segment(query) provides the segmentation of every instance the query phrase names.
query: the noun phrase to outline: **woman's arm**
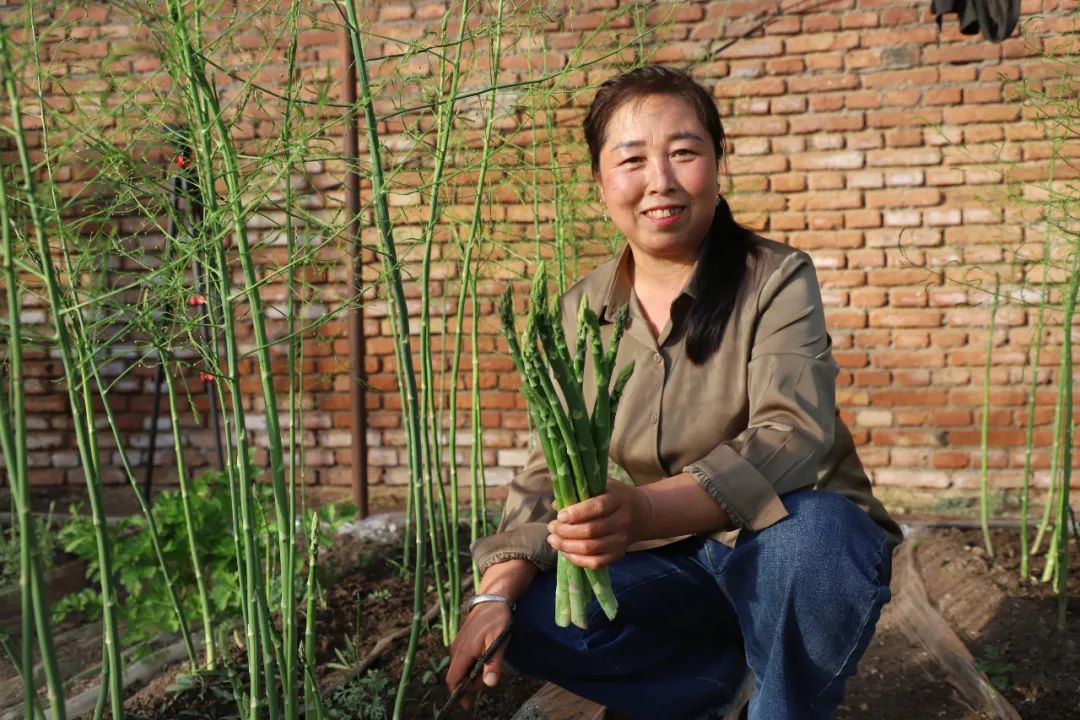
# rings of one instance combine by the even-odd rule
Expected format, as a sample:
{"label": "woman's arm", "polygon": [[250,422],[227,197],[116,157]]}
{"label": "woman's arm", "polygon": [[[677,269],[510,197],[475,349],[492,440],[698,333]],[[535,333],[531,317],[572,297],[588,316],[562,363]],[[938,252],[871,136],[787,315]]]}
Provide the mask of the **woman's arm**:
{"label": "woman's arm", "polygon": [[689,473],[683,473],[643,486],[632,486],[613,480],[608,482],[608,493],[565,508],[548,526],[548,542],[556,549],[566,553],[569,560],[580,567],[597,568],[611,564],[623,556],[630,545],[639,541],[729,529],[735,528],[728,514]]}
{"label": "woman's arm", "polygon": [[[451,661],[446,676],[446,684],[451,692],[465,679],[472,666],[504,629],[509,621],[511,614],[509,607],[501,602],[480,603],[472,609],[458,633],[450,650]],[[522,596],[534,579],[538,571],[537,566],[528,560],[514,559],[491,565],[484,574],[477,594],[500,594],[514,602]],[[461,705],[467,709],[471,704],[470,695],[479,690],[481,683],[491,688],[498,684],[501,675],[506,644],[502,644],[485,665],[482,673],[462,698]]]}

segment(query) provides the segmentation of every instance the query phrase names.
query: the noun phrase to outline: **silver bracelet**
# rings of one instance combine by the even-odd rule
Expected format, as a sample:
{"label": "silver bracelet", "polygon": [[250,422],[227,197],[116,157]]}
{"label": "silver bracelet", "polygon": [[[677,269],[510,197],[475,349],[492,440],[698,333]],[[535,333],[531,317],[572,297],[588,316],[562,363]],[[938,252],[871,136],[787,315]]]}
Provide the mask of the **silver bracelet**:
{"label": "silver bracelet", "polygon": [[516,608],[516,604],[506,596],[500,594],[488,593],[483,593],[472,596],[467,605],[467,610],[469,611],[479,604],[489,602],[501,602],[507,604],[512,614]]}

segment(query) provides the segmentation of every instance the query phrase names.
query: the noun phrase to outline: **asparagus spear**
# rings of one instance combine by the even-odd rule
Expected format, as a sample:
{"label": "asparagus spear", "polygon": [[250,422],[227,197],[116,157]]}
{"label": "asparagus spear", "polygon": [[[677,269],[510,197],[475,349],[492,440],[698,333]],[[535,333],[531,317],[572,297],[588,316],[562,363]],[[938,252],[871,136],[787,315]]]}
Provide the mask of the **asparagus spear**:
{"label": "asparagus spear", "polygon": [[[541,265],[533,284],[525,330],[519,341],[514,326],[512,292],[509,287],[500,300],[498,310],[514,363],[522,377],[522,389],[553,477],[552,484],[557,509],[606,492],[607,459],[612,421],[621,393],[632,372],[632,365],[625,367],[612,385],[617,346],[627,322],[628,308],[619,309],[610,348],[603,349],[597,318],[584,300],[578,312],[578,341],[575,354],[571,355],[562,326],[558,307],[550,307],[547,300],[545,271]],[[594,570],[575,567],[560,552],[556,572],[556,621],[561,627],[570,622],[584,628],[587,622],[586,606],[591,593],[609,618],[614,619],[617,608],[607,569]],[[583,387],[586,359],[590,347],[593,354],[596,378],[597,397],[591,418],[586,408]]]}

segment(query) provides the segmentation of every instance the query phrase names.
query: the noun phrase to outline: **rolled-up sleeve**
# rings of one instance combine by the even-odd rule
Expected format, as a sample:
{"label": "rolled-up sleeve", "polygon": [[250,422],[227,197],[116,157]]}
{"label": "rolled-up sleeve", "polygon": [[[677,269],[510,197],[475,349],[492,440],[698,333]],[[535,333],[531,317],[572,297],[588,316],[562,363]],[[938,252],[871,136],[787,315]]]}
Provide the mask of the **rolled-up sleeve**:
{"label": "rolled-up sleeve", "polygon": [[552,505],[554,499],[550,475],[542,448],[534,435],[533,449],[524,468],[511,483],[503,514],[496,532],[479,540],[472,545],[471,552],[482,575],[492,564],[518,558],[529,560],[542,571],[554,568],[556,561],[556,552],[547,541],[548,532],[546,526],[556,515]]}
{"label": "rolled-up sleeve", "polygon": [[800,488],[814,485],[819,464],[832,445],[835,419],[835,383],[837,372],[826,327],[819,285],[808,255],[800,252],[787,256],[762,286],[756,304],[757,316],[747,373],[748,424],[744,431],[717,446],[704,457],[684,467],[728,513],[736,526],[759,531],[788,515],[779,496]]}

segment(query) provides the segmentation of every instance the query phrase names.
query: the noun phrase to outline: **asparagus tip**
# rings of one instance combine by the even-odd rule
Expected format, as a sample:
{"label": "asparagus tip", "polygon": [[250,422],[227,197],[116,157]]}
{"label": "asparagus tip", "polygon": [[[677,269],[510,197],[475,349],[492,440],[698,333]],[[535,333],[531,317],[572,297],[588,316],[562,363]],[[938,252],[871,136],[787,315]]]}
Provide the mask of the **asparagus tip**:
{"label": "asparagus tip", "polygon": [[500,320],[505,332],[513,334],[514,330],[513,305],[513,294],[512,285],[508,284],[505,290],[501,295],[499,299],[497,309]]}

